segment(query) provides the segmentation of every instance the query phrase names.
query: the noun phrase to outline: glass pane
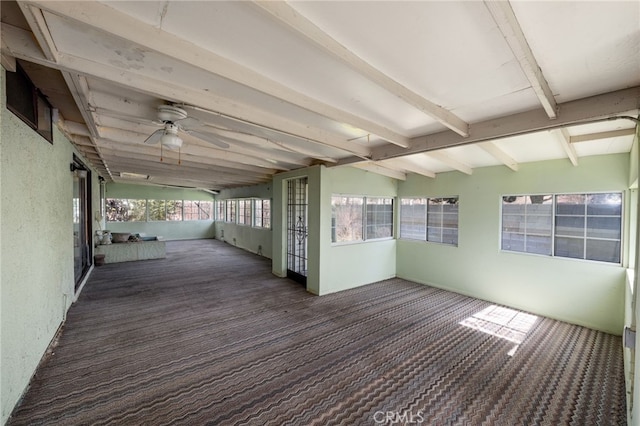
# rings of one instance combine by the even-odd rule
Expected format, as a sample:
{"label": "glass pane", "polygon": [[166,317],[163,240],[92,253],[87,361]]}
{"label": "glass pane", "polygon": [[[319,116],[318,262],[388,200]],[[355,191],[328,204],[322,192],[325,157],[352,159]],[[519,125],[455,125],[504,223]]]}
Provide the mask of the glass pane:
{"label": "glass pane", "polygon": [[442,228],[438,227],[428,227],[427,238],[428,241],[435,242],[442,242]]}
{"label": "glass pane", "polygon": [[525,238],[523,234],[519,233],[503,232],[502,237],[502,243],[501,248],[504,250],[521,252],[525,252],[525,248],[524,244]]}
{"label": "glass pane", "polygon": [[364,201],[362,197],[355,197],[333,196],[332,199],[332,242],[339,242],[359,241],[363,239],[363,205]]}
{"label": "glass pane", "polygon": [[575,258],[584,259],[584,239],[580,238],[572,238],[556,237],[555,242],[555,255],[562,257]]}
{"label": "glass pane", "polygon": [[442,224],[442,220],[443,218],[441,213],[434,213],[430,211],[429,211],[427,215],[427,222],[428,226],[441,226]]}
{"label": "glass pane", "polygon": [[547,216],[534,216],[531,215],[527,216],[526,229],[527,234],[547,235],[551,236],[552,226],[552,219],[551,215]]}
{"label": "glass pane", "polygon": [[503,232],[517,232],[524,233],[525,229],[525,215],[504,215],[502,225]]}
{"label": "glass pane", "polygon": [[552,240],[551,236],[536,236],[528,235],[526,241],[526,252],[538,254],[551,255],[552,250]]}
{"label": "glass pane", "polygon": [[181,221],[183,217],[181,216],[183,215],[182,208],[182,204],[183,204],[181,200],[167,200],[167,220],[174,221]]}
{"label": "glass pane", "polygon": [[503,196],[502,201],[502,210],[503,214],[524,214],[525,211],[526,197],[522,196]]}
{"label": "glass pane", "polygon": [[587,195],[587,215],[598,215],[621,216],[622,198],[622,193],[605,193],[603,194],[591,194]]}
{"label": "glass pane", "polygon": [[162,221],[166,220],[166,204],[165,200],[148,200],[149,218],[150,221]]}
{"label": "glass pane", "polygon": [[442,217],[442,226],[448,228],[456,228],[457,230],[458,224],[458,214],[456,213],[451,213],[447,214],[443,214]]}
{"label": "glass pane", "polygon": [[565,236],[576,236],[580,237],[584,236],[585,221],[584,217],[576,216],[556,216],[556,235]]}
{"label": "glass pane", "polygon": [[556,195],[556,213],[559,215],[584,215],[585,211],[585,196],[582,194],[569,194],[565,195]]}
{"label": "glass pane", "polygon": [[443,228],[442,233],[442,242],[447,244],[456,245],[457,247],[458,241],[458,229],[456,228]]}
{"label": "glass pane", "polygon": [[587,218],[587,237],[596,238],[604,238],[618,240],[621,238],[621,217],[601,217],[595,216]]}
{"label": "glass pane", "polygon": [[426,199],[401,199],[400,216],[400,237],[408,239],[426,240]]}
{"label": "glass pane", "polygon": [[618,241],[592,240],[587,238],[586,255],[586,259],[591,260],[602,261],[616,263],[620,263],[620,242]]}

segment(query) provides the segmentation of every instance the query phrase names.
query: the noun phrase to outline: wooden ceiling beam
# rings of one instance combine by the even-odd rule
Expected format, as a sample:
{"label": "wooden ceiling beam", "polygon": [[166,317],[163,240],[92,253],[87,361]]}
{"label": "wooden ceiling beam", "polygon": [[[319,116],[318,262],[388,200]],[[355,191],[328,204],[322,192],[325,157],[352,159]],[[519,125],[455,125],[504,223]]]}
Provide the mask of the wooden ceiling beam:
{"label": "wooden ceiling beam", "polygon": [[470,166],[455,159],[446,153],[442,151],[435,151],[424,154],[452,168],[465,174],[470,175],[473,173],[473,169]]}
{"label": "wooden ceiling beam", "polygon": [[[640,108],[640,86],[628,88],[559,104],[559,116],[554,120],[549,120],[548,116],[540,109],[523,112],[471,124],[471,134],[467,139],[449,131],[439,132],[414,138],[410,148],[404,149],[389,144],[373,148],[372,157],[374,161],[433,151],[450,147],[500,139],[508,137],[545,131],[574,125],[587,124],[592,122],[616,120],[616,116],[625,115],[637,116]],[[361,161],[357,158],[340,159],[339,164]]]}
{"label": "wooden ceiling beam", "polygon": [[514,159],[492,141],[488,141],[486,142],[482,142],[477,145],[492,156],[503,163],[507,167],[514,171],[519,171],[519,166],[516,160]]}
{"label": "wooden ceiling beam", "polygon": [[557,129],[552,131],[552,133],[556,138],[560,144],[567,155],[573,166],[578,166],[578,156],[574,146],[570,143],[570,136],[567,130],[563,128],[564,129]]}
{"label": "wooden ceiling beam", "polygon": [[432,178],[436,178],[436,173],[428,169],[418,165],[414,163],[408,159],[404,158],[393,158],[395,159],[384,160],[379,163],[384,164],[388,164],[394,168],[404,170],[405,172],[409,172]]}
{"label": "wooden ceiling beam", "polygon": [[399,180],[406,180],[406,173],[385,166],[380,163],[376,163],[368,161],[352,164],[351,166],[367,171]]}
{"label": "wooden ceiling beam", "polygon": [[514,13],[509,1],[484,0],[484,3],[489,11],[518,62],[521,68],[549,118],[554,119],[558,116],[557,112],[558,108],[552,92],[538,64],[519,23]]}

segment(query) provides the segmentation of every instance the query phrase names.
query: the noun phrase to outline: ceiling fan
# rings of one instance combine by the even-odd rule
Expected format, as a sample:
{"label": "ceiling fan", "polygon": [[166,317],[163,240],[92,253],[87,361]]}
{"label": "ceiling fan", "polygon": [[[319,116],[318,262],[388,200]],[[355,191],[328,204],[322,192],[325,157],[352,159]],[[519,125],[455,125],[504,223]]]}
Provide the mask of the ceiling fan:
{"label": "ceiling fan", "polygon": [[209,133],[201,129],[202,125],[199,120],[188,116],[187,112],[183,109],[174,105],[162,105],[158,107],[158,121],[153,122],[164,127],[157,130],[150,135],[143,143],[153,145],[160,142],[162,147],[172,150],[178,150],[182,147],[183,141],[178,134],[181,132],[187,133],[207,142],[222,148],[229,148],[229,144],[217,139],[214,134]]}

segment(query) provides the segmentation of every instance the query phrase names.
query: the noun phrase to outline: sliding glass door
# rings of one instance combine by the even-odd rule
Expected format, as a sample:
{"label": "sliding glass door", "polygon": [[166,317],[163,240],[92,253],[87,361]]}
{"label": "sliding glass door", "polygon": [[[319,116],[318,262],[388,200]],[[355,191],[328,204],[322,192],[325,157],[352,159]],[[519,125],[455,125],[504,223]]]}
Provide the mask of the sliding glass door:
{"label": "sliding glass door", "polygon": [[91,198],[91,173],[79,159],[74,156],[73,167],[74,169],[73,174],[73,228],[74,262],[74,269],[75,289],[77,290],[84,277],[92,264],[92,245]]}

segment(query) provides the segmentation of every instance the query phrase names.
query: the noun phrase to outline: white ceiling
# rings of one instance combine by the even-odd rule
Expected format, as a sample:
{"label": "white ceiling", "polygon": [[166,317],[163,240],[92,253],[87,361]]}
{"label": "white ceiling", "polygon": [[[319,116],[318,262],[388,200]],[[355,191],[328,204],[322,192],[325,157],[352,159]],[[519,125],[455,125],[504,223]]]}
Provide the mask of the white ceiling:
{"label": "white ceiling", "polygon": [[[205,188],[214,190],[265,182],[275,173],[321,163],[331,166],[353,165],[404,180],[409,172],[437,178],[437,173],[455,170],[471,174],[476,167],[503,165],[517,171],[519,163],[564,158],[579,167],[580,157],[630,151],[636,122],[629,119],[601,120],[617,116],[638,117],[640,102],[640,2],[621,2],[341,1],[264,2],[236,1],[77,1],[71,2],[17,1],[28,26],[2,16],[2,64],[10,70],[16,59],[60,70],[84,120],[70,121],[61,107],[64,131],[108,180],[129,182],[120,173],[137,173],[148,177],[145,183]],[[192,119],[187,127],[209,134],[202,139],[181,131],[184,144],[179,154],[144,142],[157,129],[157,107],[166,104],[180,105]]]}

